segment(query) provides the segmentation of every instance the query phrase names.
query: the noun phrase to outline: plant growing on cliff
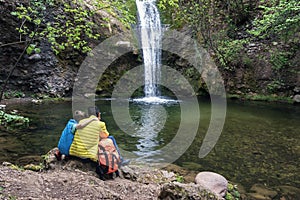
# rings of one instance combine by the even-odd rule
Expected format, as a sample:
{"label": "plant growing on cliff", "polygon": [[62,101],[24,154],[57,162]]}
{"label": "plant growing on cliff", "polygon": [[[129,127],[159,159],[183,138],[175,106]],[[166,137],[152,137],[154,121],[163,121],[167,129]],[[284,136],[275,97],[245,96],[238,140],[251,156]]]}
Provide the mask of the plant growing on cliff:
{"label": "plant growing on cliff", "polygon": [[299,35],[300,27],[299,25],[300,21],[300,2],[297,0],[271,0],[269,1],[261,0],[261,4],[259,7],[262,11],[261,15],[256,18],[253,23],[254,27],[250,32],[252,34],[257,37],[263,38],[278,37],[282,39],[288,40],[292,39],[293,40],[298,40],[294,42],[299,42],[299,37],[294,37],[297,32]]}
{"label": "plant growing on cliff", "polygon": [[275,52],[270,52],[271,55],[270,62],[272,64],[272,68],[275,70],[279,70],[289,66],[290,65],[289,60],[289,56],[291,56],[291,53],[289,52],[277,51],[273,51]]}
{"label": "plant growing on cliff", "polygon": [[[63,1],[53,0],[31,0],[28,6],[19,5],[14,12],[10,13],[21,20],[21,26],[16,28],[20,34],[20,41],[23,37],[28,38],[32,38],[36,35],[35,42],[27,47],[27,53],[30,54],[34,52],[39,54],[38,42],[36,41],[46,39],[51,45],[53,51],[57,54],[67,49],[74,49],[84,53],[90,52],[91,48],[88,41],[99,39],[100,35],[99,33],[95,31],[97,26],[93,20],[95,13],[101,10],[117,18],[127,27],[134,21],[134,12],[129,11],[126,6],[132,4],[132,0],[127,2],[122,0],[117,1],[97,0],[90,2],[93,5],[84,4],[82,0]],[[99,25],[105,27],[109,26],[109,17],[102,17],[103,22]]]}
{"label": "plant growing on cliff", "polygon": [[175,27],[182,26],[186,24],[190,29],[194,38],[198,40],[202,44],[211,52],[213,53],[214,57],[224,69],[231,69],[230,65],[234,65],[233,61],[236,62],[236,58],[240,58],[240,50],[247,41],[236,39],[237,27],[249,20],[251,14],[255,7],[256,0],[247,1],[229,0],[224,5],[224,1],[218,0],[193,0],[189,1],[183,0],[159,0],[158,4],[163,13],[168,20],[164,20],[168,23],[176,24]]}
{"label": "plant growing on cliff", "polygon": [[183,25],[183,21],[181,18],[181,9],[179,5],[179,0],[158,0],[157,5],[161,13],[162,18],[162,22],[165,24],[171,25],[171,27],[178,28],[182,26]]}
{"label": "plant growing on cliff", "polygon": [[[29,55],[34,52],[36,53],[41,50],[37,47],[37,40],[47,39],[50,43],[53,50],[56,54],[70,47],[83,52],[83,53],[87,52],[91,49],[87,44],[86,39],[98,39],[100,35],[92,31],[95,26],[91,19],[93,13],[81,7],[75,7],[75,0],[70,3],[57,3],[56,5],[54,0],[31,0],[29,6],[26,7],[22,5],[16,8],[16,11],[10,13],[21,20],[21,25],[17,29],[20,34],[20,41],[22,37],[29,38],[36,36],[34,44],[30,44],[26,50]],[[54,9],[62,10],[61,14],[53,15]],[[33,24],[34,28],[30,28]]]}

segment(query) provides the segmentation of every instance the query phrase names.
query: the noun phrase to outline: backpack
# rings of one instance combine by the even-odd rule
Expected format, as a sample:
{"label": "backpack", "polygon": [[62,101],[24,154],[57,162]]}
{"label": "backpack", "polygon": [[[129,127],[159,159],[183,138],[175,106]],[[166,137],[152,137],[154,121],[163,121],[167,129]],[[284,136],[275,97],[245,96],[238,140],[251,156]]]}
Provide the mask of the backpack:
{"label": "backpack", "polygon": [[118,177],[118,170],[120,163],[120,156],[116,149],[116,148],[113,142],[110,138],[100,139],[98,146],[98,163],[97,170],[96,170],[100,177],[100,179],[104,180],[104,176],[109,174],[109,178],[112,178],[113,176],[114,171]]}

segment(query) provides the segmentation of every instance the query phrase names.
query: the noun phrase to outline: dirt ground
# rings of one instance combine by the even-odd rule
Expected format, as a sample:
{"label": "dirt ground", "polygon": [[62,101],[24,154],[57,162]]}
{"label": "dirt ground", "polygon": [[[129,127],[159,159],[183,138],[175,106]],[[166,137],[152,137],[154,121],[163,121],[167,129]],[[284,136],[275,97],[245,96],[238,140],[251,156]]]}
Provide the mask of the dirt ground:
{"label": "dirt ground", "polygon": [[61,169],[57,170],[49,170],[41,172],[36,172],[28,170],[23,171],[11,169],[10,167],[0,166],[0,199],[33,199],[31,200],[40,199],[94,199],[138,199],[142,200],[153,199],[157,199],[160,191],[160,185],[152,183],[145,184],[118,177],[113,180],[102,181],[92,172],[85,172],[76,169],[74,170]]}

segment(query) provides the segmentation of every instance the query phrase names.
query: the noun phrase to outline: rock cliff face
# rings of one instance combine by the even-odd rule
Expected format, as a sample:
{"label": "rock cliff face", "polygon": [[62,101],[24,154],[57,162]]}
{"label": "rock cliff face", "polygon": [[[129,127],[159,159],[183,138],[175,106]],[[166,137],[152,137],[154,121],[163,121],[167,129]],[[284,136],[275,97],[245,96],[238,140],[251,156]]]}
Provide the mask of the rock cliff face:
{"label": "rock cliff face", "polygon": [[[269,95],[287,97],[293,98],[295,95],[299,94],[300,81],[299,76],[300,67],[299,62],[299,51],[296,43],[291,43],[287,44],[283,42],[281,43],[269,41],[252,42],[246,46],[241,56],[245,55],[248,59],[247,63],[244,60],[236,65],[231,71],[223,70],[223,74],[226,86],[228,92],[232,94],[259,95]],[[289,52],[288,58],[281,57],[284,53]]]}
{"label": "rock cliff face", "polygon": [[[51,96],[62,96],[68,94],[72,87],[72,79],[74,79],[75,72],[70,68],[64,68],[52,51],[49,44],[45,43],[41,43],[41,53],[32,56],[24,55],[20,62],[17,66],[9,80],[8,89],[33,93],[37,94],[40,93],[45,93]],[[10,14],[18,5],[19,7],[21,1],[5,1],[0,4],[1,17],[0,21],[1,25],[0,36],[1,37],[0,60],[1,65],[0,70],[0,84],[3,84],[13,66],[25,47],[25,43],[20,41],[19,34],[16,28],[20,26],[20,21],[15,17]],[[21,2],[26,5],[27,1]]]}
{"label": "rock cliff face", "polygon": [[[38,96],[63,97],[70,96],[79,66],[84,59],[86,55],[80,53],[75,51],[67,52],[57,55],[54,54],[49,43],[41,40],[39,42],[41,53],[30,55],[24,54],[9,80],[7,90],[10,90],[23,92],[27,95],[31,95],[34,94]],[[10,71],[26,46],[24,40],[27,39],[23,37],[20,42],[20,35],[16,28],[20,27],[22,22],[10,14],[17,9],[15,8],[21,5],[27,6],[30,1],[11,0],[13,1],[3,0],[0,5],[0,22],[1,26],[0,35],[0,86],[2,86],[7,78]],[[110,18],[109,28],[103,27],[95,31],[103,37],[116,33],[122,29],[120,22],[112,18],[103,12],[98,12],[94,17],[95,22],[99,24],[103,21],[103,17]],[[57,10],[47,16],[50,21],[52,16],[59,15],[61,11],[58,10]],[[100,42],[100,41],[90,41],[92,46],[98,45],[96,44]]]}

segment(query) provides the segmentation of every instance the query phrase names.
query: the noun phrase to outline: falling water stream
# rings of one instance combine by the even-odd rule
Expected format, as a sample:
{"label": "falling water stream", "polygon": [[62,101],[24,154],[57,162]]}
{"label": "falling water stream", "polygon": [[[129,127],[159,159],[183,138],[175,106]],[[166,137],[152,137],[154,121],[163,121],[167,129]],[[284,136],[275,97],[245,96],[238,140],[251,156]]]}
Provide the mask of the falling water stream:
{"label": "falling water stream", "polygon": [[161,95],[157,87],[160,82],[161,74],[160,66],[161,62],[161,43],[162,31],[160,17],[159,13],[154,0],[136,0],[136,3],[138,12],[139,26],[139,30],[141,46],[143,54],[144,66],[144,75],[145,85],[144,89],[145,97],[155,97]]}

